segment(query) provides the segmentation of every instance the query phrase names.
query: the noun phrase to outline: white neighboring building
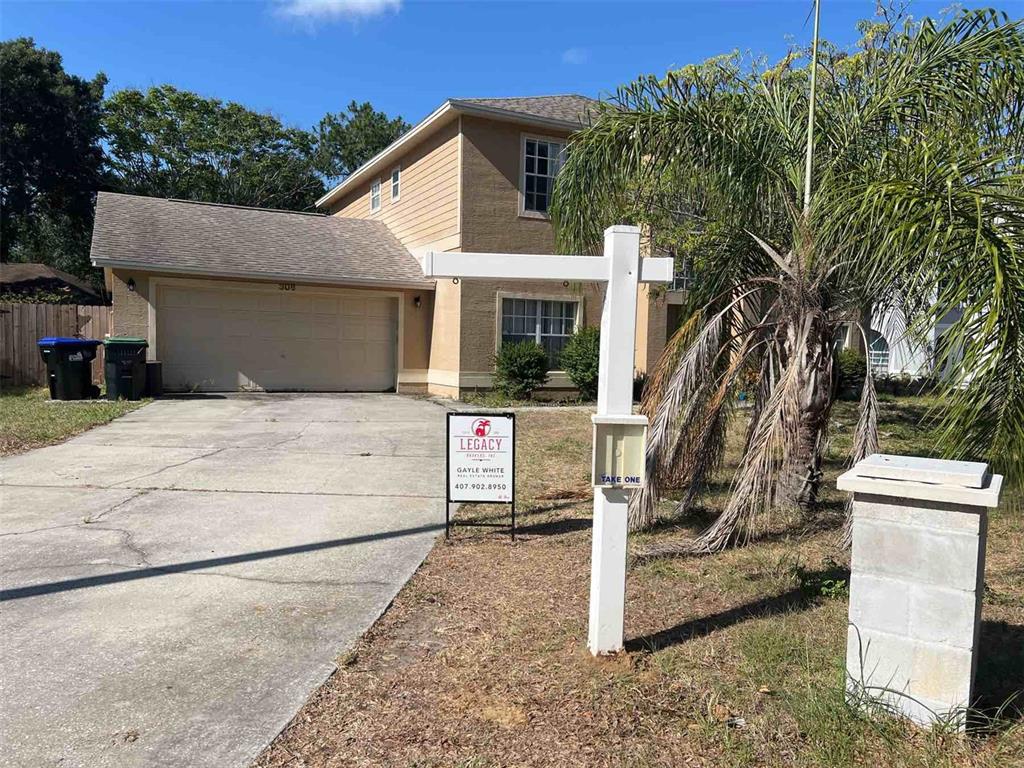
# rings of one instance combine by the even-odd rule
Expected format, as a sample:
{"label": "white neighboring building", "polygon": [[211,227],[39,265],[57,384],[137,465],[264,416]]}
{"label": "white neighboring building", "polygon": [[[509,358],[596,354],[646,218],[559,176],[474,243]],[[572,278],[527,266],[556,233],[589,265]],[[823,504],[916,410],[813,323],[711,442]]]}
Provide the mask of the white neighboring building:
{"label": "white neighboring building", "polygon": [[[868,340],[868,358],[874,376],[904,376],[915,378],[931,375],[937,359],[941,354],[944,335],[962,316],[961,310],[950,311],[929,331],[925,339],[914,338],[908,331],[903,313],[897,309],[887,309],[878,313],[872,312]],[[839,345],[840,349],[850,346],[857,348],[856,338],[860,331],[854,323],[846,325],[846,332]],[[948,369],[956,364],[953,359],[944,366]]]}

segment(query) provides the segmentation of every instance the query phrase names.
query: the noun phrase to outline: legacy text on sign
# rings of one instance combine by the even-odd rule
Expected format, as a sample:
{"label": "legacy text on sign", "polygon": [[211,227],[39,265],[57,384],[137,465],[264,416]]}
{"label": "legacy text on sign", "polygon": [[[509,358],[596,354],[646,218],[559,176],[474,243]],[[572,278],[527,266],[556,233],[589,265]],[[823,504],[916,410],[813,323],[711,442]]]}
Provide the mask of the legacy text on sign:
{"label": "legacy text on sign", "polygon": [[515,417],[511,414],[449,413],[447,441],[448,502],[474,502],[509,503],[513,501]]}

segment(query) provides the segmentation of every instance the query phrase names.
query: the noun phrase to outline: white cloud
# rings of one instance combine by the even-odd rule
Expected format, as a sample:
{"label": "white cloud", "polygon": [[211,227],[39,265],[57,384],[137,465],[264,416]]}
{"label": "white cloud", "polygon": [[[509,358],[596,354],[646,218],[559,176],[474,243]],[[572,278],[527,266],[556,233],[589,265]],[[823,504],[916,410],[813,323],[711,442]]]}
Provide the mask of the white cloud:
{"label": "white cloud", "polygon": [[563,63],[574,65],[586,64],[589,60],[589,52],[586,48],[576,47],[572,47],[563,51],[561,58]]}
{"label": "white cloud", "polygon": [[306,22],[329,21],[342,19],[357,20],[368,18],[389,12],[398,12],[402,5],[402,0],[280,0],[274,10],[279,16]]}

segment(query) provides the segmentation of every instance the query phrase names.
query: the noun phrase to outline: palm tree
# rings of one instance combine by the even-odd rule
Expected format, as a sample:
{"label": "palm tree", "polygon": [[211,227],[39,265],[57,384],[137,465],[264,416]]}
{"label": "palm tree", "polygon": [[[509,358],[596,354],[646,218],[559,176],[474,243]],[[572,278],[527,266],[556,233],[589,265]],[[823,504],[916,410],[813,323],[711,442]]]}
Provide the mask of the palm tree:
{"label": "palm tree", "polygon": [[[688,318],[674,334],[651,377],[643,406],[651,421],[647,458],[649,485],[634,496],[629,512],[632,530],[652,524],[660,493],[670,485],[686,489],[676,513],[687,513],[720,463],[738,391],[754,392],[745,445],[723,514],[696,539],[667,550],[707,553],[749,536],[775,508],[816,502],[830,412],[836,395],[836,337],[868,307],[898,307],[915,335],[955,308],[964,310],[944,348],[964,350],[962,364],[946,385],[942,448],[951,457],[985,457],[1018,477],[1024,468],[1024,334],[1024,35],[1021,24],[991,10],[964,13],[946,22],[864,23],[862,40],[853,54],[815,43],[810,68],[796,49],[775,67],[743,66],[735,53],[624,87],[572,141],[555,189],[554,218],[564,252],[592,248],[606,225],[625,220],[645,225],[652,249],[689,254],[695,276],[686,307]],[[875,392],[869,368],[864,384],[852,461],[877,450]]]}

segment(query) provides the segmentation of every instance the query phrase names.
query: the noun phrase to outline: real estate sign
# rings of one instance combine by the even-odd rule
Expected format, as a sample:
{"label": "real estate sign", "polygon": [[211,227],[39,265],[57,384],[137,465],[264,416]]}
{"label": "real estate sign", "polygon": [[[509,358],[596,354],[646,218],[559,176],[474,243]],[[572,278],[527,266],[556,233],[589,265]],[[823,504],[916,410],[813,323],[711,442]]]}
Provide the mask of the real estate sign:
{"label": "real estate sign", "polygon": [[[426,278],[600,282],[607,283],[602,306],[597,407],[595,418],[593,538],[588,646],[594,655],[618,652],[623,648],[627,538],[628,489],[644,486],[646,419],[632,415],[632,402],[638,283],[670,283],[673,273],[673,258],[640,258],[640,228],[633,226],[612,226],[605,231],[604,255],[528,255],[503,253],[427,252],[422,263]],[[482,414],[458,414],[471,422],[449,432],[448,498],[458,498],[463,493],[489,495],[482,500],[498,500],[489,494],[505,493],[502,483],[491,478],[500,477],[498,444],[451,443],[465,437],[491,436],[499,425],[497,417],[485,425],[472,422]],[[512,450],[502,460],[511,480]],[[469,463],[469,455],[478,453],[482,461]],[[514,491],[510,490],[509,503],[514,499]]]}
{"label": "real estate sign", "polygon": [[514,496],[514,456],[515,422],[513,414],[471,413],[449,413],[447,431],[447,500],[451,503],[473,502],[492,503],[512,503]]}

